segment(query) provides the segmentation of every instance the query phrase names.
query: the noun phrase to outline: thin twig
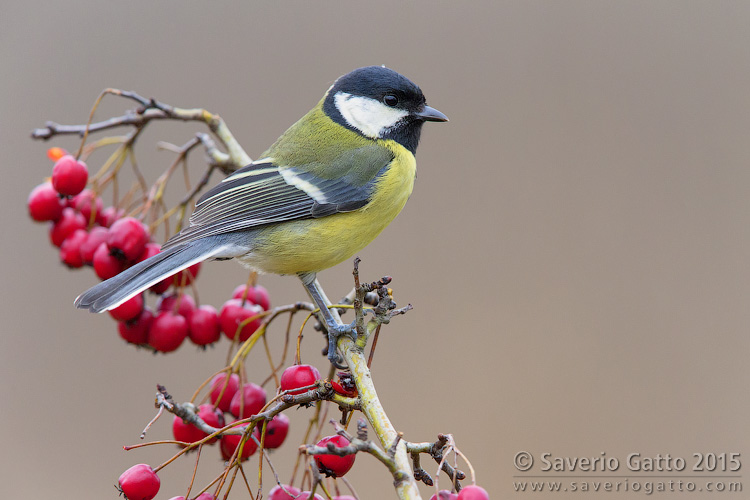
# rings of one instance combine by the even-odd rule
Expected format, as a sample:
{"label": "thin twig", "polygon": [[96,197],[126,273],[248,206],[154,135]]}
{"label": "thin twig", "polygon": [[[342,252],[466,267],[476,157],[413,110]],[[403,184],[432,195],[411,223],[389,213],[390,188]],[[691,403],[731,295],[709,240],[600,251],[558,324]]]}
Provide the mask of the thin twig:
{"label": "thin twig", "polygon": [[[47,140],[58,135],[78,135],[85,139],[88,134],[123,126],[130,126],[142,129],[151,121],[159,120],[198,121],[205,123],[211,131],[227,150],[226,156],[219,155],[207,148],[209,154],[223,170],[235,170],[250,163],[251,159],[238,143],[222,119],[217,115],[200,108],[189,109],[174,107],[153,99],[147,99],[134,92],[115,89],[105,89],[97,100],[97,106],[105,94],[117,95],[137,102],[141,107],[126,111],[123,115],[114,117],[98,122],[81,125],[63,125],[53,122],[47,122],[44,127],[36,129],[32,132],[32,138],[37,139]],[[96,104],[90,116],[96,108]]]}

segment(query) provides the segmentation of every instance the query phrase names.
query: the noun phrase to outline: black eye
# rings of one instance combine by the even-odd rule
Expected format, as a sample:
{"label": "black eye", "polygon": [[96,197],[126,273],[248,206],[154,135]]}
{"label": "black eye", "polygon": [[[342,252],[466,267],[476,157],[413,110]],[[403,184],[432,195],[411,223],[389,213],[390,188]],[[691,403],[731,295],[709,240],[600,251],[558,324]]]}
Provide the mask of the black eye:
{"label": "black eye", "polygon": [[398,97],[394,95],[385,95],[383,98],[383,102],[388,106],[393,107],[397,105],[399,101]]}

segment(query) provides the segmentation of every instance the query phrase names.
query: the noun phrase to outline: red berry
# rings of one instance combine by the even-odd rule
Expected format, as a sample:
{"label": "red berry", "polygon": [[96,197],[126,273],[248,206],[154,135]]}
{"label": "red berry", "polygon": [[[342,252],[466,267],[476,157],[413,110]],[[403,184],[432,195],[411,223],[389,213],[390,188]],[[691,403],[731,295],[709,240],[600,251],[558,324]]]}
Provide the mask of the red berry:
{"label": "red berry", "polygon": [[199,429],[193,425],[184,421],[180,417],[175,415],[173,421],[172,429],[174,440],[186,443],[193,443],[198,441],[207,435]]}
{"label": "red berry", "polygon": [[338,372],[339,381],[342,387],[346,391],[346,395],[352,397],[356,397],[358,394],[358,390],[353,376],[351,372],[343,371],[345,372]]}
{"label": "red berry", "polygon": [[97,223],[102,226],[109,228],[117,220],[125,216],[125,211],[121,209],[118,210],[115,206],[110,206],[105,208],[97,214]]}
{"label": "red berry", "polygon": [[475,485],[468,485],[463,488],[459,493],[457,497],[458,500],[489,500],[489,496],[486,490],[479,486]]}
{"label": "red berry", "polygon": [[331,380],[330,382],[335,392],[348,397],[357,397],[358,393],[357,389],[352,376],[350,372],[338,372],[339,382]]}
{"label": "red berry", "polygon": [[139,316],[143,310],[144,306],[143,294],[137,294],[117,307],[108,311],[112,318],[118,321],[129,321]]}
{"label": "red berry", "polygon": [[[328,477],[340,477],[346,474],[354,464],[355,458],[354,454],[344,456],[332,455],[315,455],[314,458],[320,471]],[[325,448],[330,443],[337,447],[344,447],[350,444],[348,440],[342,436],[338,435],[324,437],[316,445]]]}
{"label": "red berry", "polygon": [[[210,404],[199,405],[199,409],[198,413],[199,417],[203,419],[205,423],[215,428],[219,428],[224,427],[225,423],[224,415],[222,411],[216,408],[216,409]],[[216,439],[212,439],[209,443],[210,444],[216,441]]]}
{"label": "red berry", "polygon": [[64,240],[60,248],[60,257],[62,262],[70,268],[78,268],[82,267],[84,263],[81,252],[82,245],[86,240],[89,234],[83,229],[77,229]]}
{"label": "red berry", "polygon": [[240,419],[249,417],[260,412],[265,405],[266,401],[266,391],[259,386],[253,383],[247,383],[242,386],[241,390],[238,390],[233,397],[230,404],[230,412],[236,417]]}
{"label": "red berry", "polygon": [[124,270],[124,266],[123,262],[113,257],[107,244],[103,242],[97,248],[94,252],[92,261],[95,272],[100,279],[105,280],[115,276]]}
{"label": "red berry", "polygon": [[143,252],[150,238],[148,231],[145,225],[138,220],[132,217],[125,217],[114,222],[109,229],[108,240],[107,242],[113,255],[122,260],[129,261],[134,261],[138,259]]}
{"label": "red berry", "polygon": [[160,484],[160,480],[158,476],[148,464],[138,464],[123,472],[119,479],[119,484],[121,490],[128,500],[150,500],[155,497],[159,490]]}
{"label": "red berry", "polygon": [[[227,382],[227,373],[220,373],[213,378],[211,385],[210,399],[212,404],[216,405],[219,409],[225,412],[229,410],[232,399],[239,389],[240,381],[238,374],[232,374]],[[219,401],[217,405],[217,400]]]}
{"label": "red berry", "polygon": [[159,301],[156,308],[160,311],[169,311],[174,312],[182,316],[187,318],[192,314],[196,307],[194,299],[189,295],[184,293],[180,294],[175,293],[167,296],[163,296]]}
{"label": "red berry", "polygon": [[244,291],[248,290],[248,286],[244,284],[240,285],[235,288],[232,294],[232,298],[234,299],[238,299],[242,300],[243,298],[247,298]]}
{"label": "red berry", "polygon": [[128,342],[134,344],[146,344],[148,340],[148,332],[154,317],[152,312],[148,309],[144,308],[139,316],[128,321],[122,321],[118,322],[118,331],[121,337]]}
{"label": "red berry", "polygon": [[[266,288],[260,285],[254,285],[252,292],[253,294],[252,301],[263,308],[265,310],[269,310],[271,306],[270,297],[268,292]],[[250,291],[248,295],[250,295]]]}
{"label": "red berry", "polygon": [[287,368],[282,374],[280,382],[280,389],[283,391],[289,391],[289,394],[295,395],[305,393],[307,389],[300,389],[314,384],[321,376],[318,370],[314,366],[308,365],[294,365]]}
{"label": "red berry", "polygon": [[458,497],[458,495],[447,490],[440,490],[438,493],[434,494],[430,497],[430,500],[456,500]]}
{"label": "red berry", "polygon": [[102,199],[94,195],[92,191],[86,189],[74,197],[71,201],[71,206],[76,210],[83,215],[87,223],[91,221],[92,212],[94,212],[94,220],[103,209],[103,203]]}
{"label": "red berry", "polygon": [[300,500],[304,500],[300,496],[301,490],[295,487],[287,485],[275,485],[270,491],[268,496],[268,500],[287,500],[299,498]]}
{"label": "red berry", "polygon": [[[222,456],[225,461],[230,459],[239,445],[242,439],[242,435],[223,435],[221,439],[221,443],[220,447]],[[245,460],[254,454],[258,447],[256,443],[249,437],[243,445],[241,456],[241,460]],[[233,428],[241,430],[246,429],[247,425],[242,426],[237,426]]]}
{"label": "red berry", "polygon": [[61,217],[64,205],[57,193],[48,181],[35,187],[31,192],[27,202],[29,214],[33,220],[41,222],[44,221],[56,221]]}
{"label": "red berry", "polygon": [[356,500],[356,498],[350,495],[339,495],[332,497],[332,500]]}
{"label": "red berry", "polygon": [[80,252],[84,264],[93,264],[93,257],[96,250],[101,243],[106,242],[107,236],[107,229],[100,226],[95,226],[87,233],[87,237],[85,241],[81,243]]}
{"label": "red berry", "polygon": [[87,223],[83,216],[71,208],[64,208],[61,216],[52,226],[50,232],[50,239],[53,245],[60,247],[63,241],[74,232],[78,229],[86,229]]}
{"label": "red berry", "polygon": [[315,500],[325,500],[322,496],[316,493],[313,497],[310,491],[303,491],[303,493],[302,491],[298,500],[306,500],[311,498]]}
{"label": "red berry", "polygon": [[195,500],[215,500],[216,498],[215,496],[207,492],[205,492],[192,499]]}
{"label": "red berry", "polygon": [[183,316],[167,311],[163,311],[158,313],[149,330],[148,337],[148,344],[156,350],[162,352],[170,352],[175,350],[180,346],[187,336],[188,332],[188,326],[187,321]]}
{"label": "red berry", "polygon": [[[194,443],[204,438],[209,435],[193,425],[185,422],[179,417],[175,415],[173,423],[173,433],[175,440],[190,443]],[[220,428],[224,426],[224,418],[223,413],[219,410],[214,409],[212,405],[200,405],[198,409],[198,416],[207,424],[216,428]],[[215,441],[215,439],[209,442],[209,444]]]}
{"label": "red berry", "polygon": [[[231,340],[235,339],[240,324],[246,320],[263,312],[263,310],[259,307],[247,301],[243,306],[240,299],[229,299],[222,307],[219,317],[221,329],[227,337]],[[239,332],[239,341],[246,341],[259,327],[261,323],[261,317],[244,324]]]}
{"label": "red berry", "polygon": [[193,311],[188,319],[189,325],[189,336],[192,342],[198,345],[207,345],[219,340],[221,334],[218,316],[216,309],[210,305],[203,305]]}
{"label": "red berry", "polygon": [[240,285],[233,290],[232,298],[242,300],[244,298],[254,304],[261,306],[265,310],[270,310],[270,298],[267,290],[263,286],[257,285],[253,287],[249,287],[246,285]]}
{"label": "red berry", "polygon": [[52,185],[58,193],[68,196],[74,196],[80,193],[85,187],[88,180],[88,170],[85,163],[77,160],[71,155],[66,155],[57,160],[53,168],[52,179]]}
{"label": "red berry", "polygon": [[[278,413],[272,420],[267,423],[265,438],[263,442],[264,448],[271,449],[280,447],[284,442],[289,430],[289,418],[283,413]],[[258,441],[261,442],[262,421],[256,427],[255,431]]]}

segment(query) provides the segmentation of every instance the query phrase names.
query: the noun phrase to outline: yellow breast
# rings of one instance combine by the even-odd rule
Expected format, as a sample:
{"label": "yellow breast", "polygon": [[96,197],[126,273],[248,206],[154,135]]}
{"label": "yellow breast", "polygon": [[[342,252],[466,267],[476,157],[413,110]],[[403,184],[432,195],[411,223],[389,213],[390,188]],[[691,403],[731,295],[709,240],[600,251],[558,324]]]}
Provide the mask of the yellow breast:
{"label": "yellow breast", "polygon": [[258,244],[249,255],[240,258],[243,264],[262,272],[278,274],[294,274],[302,272],[316,272],[333,266],[351,257],[370,243],[403,209],[413,189],[416,171],[416,162],[413,154],[393,141],[378,141],[393,152],[395,157],[387,171],[376,182],[371,201],[362,208],[352,212],[342,213],[316,219],[309,219],[284,223],[263,229],[258,236]]}

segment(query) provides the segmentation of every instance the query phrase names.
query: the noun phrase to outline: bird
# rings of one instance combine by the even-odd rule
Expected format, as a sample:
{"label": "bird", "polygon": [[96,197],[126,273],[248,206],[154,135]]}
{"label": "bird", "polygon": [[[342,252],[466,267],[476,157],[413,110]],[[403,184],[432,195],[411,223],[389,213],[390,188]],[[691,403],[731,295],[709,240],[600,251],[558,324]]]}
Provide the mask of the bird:
{"label": "bird", "polygon": [[336,79],[316,106],[289,128],[256,160],[232,173],[202,195],[197,201],[188,226],[166,242],[159,253],[90,288],[75,299],[75,307],[98,313],[112,309],[166,278],[201,261],[236,259],[246,267],[258,272],[298,276],[317,306],[328,331],[328,358],[335,364],[337,338],[344,334],[352,335],[353,325],[343,325],[317,279],[317,273],[349,259],[369,244],[401,212],[412,192],[416,176],[415,155],[424,122],[448,122],[446,115],[427,104],[422,90],[406,77],[384,66],[369,66],[356,69]]}

